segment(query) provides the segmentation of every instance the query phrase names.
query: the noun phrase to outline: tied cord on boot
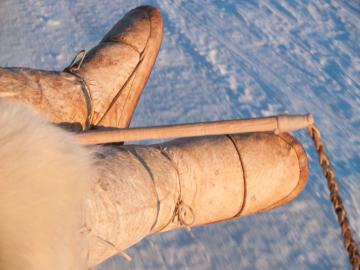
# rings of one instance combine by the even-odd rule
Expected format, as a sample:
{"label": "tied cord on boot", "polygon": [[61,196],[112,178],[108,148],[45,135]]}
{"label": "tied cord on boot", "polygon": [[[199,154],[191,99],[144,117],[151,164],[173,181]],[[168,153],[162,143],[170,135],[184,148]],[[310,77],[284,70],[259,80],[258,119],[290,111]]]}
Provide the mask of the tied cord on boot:
{"label": "tied cord on boot", "polygon": [[80,68],[86,56],[86,51],[84,50],[80,50],[76,55],[71,62],[69,66],[64,69],[64,72],[68,73],[74,76],[80,81],[82,87],[83,94],[85,98],[87,109],[87,116],[85,125],[86,125],[85,129],[89,129],[92,122],[93,114],[93,107],[91,94],[87,85],[82,77],[76,73]]}
{"label": "tied cord on boot", "polygon": [[[180,178],[180,174],[178,169],[174,162],[165,150],[161,146],[159,149],[162,155],[169,160],[176,173],[177,177],[178,189],[178,198],[176,203],[175,206],[174,212],[172,217],[167,224],[157,231],[161,231],[165,228],[171,223],[173,222],[177,222],[182,226],[186,227],[190,230],[190,226],[194,223],[195,219],[195,217],[193,209],[189,205],[185,203],[182,197],[182,186]],[[187,220],[188,215],[190,218],[190,220]]]}

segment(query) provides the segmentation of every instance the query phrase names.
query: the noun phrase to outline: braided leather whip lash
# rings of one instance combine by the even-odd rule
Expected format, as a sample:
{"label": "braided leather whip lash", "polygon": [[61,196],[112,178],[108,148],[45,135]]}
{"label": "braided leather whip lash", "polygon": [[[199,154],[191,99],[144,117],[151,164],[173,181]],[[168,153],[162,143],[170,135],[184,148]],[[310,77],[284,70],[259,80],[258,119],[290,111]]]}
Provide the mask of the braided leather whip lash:
{"label": "braided leather whip lash", "polygon": [[332,203],[340,225],[345,247],[348,253],[350,261],[352,265],[353,270],[360,270],[360,258],[359,249],[353,235],[347,215],[346,210],[339,193],[339,188],[335,176],[335,172],[331,165],[330,160],[325,150],[325,146],[321,138],[320,132],[318,128],[314,125],[310,125],[308,129],[311,138],[313,139],[315,147],[319,155],[319,160],[320,164],[323,169],[323,175],[326,177],[328,186],[330,193],[330,198]]}

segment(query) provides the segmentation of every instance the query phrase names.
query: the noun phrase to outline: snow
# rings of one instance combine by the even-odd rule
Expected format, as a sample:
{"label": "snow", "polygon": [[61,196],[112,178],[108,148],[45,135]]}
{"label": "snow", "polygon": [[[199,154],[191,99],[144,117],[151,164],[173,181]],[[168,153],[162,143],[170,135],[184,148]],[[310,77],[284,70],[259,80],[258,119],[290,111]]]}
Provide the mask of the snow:
{"label": "snow", "polygon": [[[360,242],[360,61],[360,4],[357,0],[341,1],[332,0],[312,1],[303,0],[289,1],[261,0],[247,1],[185,1],[167,0],[161,1],[73,0],[0,0],[0,66],[24,66],[40,69],[63,69],[80,49],[89,49],[96,44],[109,28],[129,10],[141,4],[150,4],[160,8],[165,19],[166,35],[158,60],[132,122],[132,126],[141,126],[262,116],[284,113],[313,113],[329,150],[356,238]],[[309,183],[304,193],[288,206],[263,214],[220,224],[196,228],[191,231],[181,230],[150,236],[127,251],[134,259],[130,263],[119,257],[113,257],[96,269],[333,269],[350,269],[347,256],[344,250],[338,225],[328,197],[328,192],[311,143],[304,130],[295,134],[305,146],[311,159]]]}

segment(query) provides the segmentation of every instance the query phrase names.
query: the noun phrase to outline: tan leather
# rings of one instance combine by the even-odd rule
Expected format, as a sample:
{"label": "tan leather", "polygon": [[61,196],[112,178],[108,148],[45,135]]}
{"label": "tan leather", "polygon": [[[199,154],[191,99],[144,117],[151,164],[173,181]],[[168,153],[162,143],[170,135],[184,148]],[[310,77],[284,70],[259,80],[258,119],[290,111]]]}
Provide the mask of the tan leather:
{"label": "tan leather", "polygon": [[62,72],[35,70],[27,68],[0,68],[0,98],[11,99],[29,105],[45,117],[51,122],[68,126],[71,130],[76,131],[84,129],[88,126],[88,113],[90,109],[87,103],[82,85],[78,78],[68,73]]}
{"label": "tan leather", "polygon": [[95,126],[117,127],[121,128],[128,127],[140,96],[147,81],[159,51],[163,36],[163,21],[160,12],[155,8],[148,6],[143,6],[135,9],[126,14],[105,36],[102,41],[87,54],[80,68],[76,73],[83,78],[89,90],[92,102],[92,106],[93,110],[91,120],[91,124]]}
{"label": "tan leather", "polygon": [[79,69],[69,67],[66,72],[46,71],[23,68],[0,68],[0,98],[10,98],[28,104],[47,117],[49,121],[70,126],[71,130],[85,129],[97,125],[123,128],[128,127],[141,94],[149,77],[159,51],[163,36],[163,22],[160,12],[155,8],[148,6],[143,6],[135,9],[126,14],[105,36],[99,44],[88,52],[80,66],[79,60],[75,64]]}
{"label": "tan leather", "polygon": [[274,208],[282,206],[296,198],[304,190],[308,176],[308,162],[304,149],[296,139],[287,133],[276,135],[269,133],[249,133],[229,136],[217,136],[179,139],[157,145],[136,145],[96,147],[97,154],[94,169],[99,173],[98,181],[94,187],[87,212],[87,226],[91,228],[90,259],[91,265],[96,265],[117,252],[133,245],[149,234],[167,231],[186,226],[200,226],[264,212]]}

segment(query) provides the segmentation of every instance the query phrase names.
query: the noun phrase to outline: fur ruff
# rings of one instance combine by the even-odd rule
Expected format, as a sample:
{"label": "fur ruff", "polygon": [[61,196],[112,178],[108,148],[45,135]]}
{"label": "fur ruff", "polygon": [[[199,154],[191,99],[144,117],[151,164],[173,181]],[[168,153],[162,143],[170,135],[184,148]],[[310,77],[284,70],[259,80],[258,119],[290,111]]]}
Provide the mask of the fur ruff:
{"label": "fur ruff", "polygon": [[87,269],[88,244],[86,234],[80,232],[84,224],[84,209],[86,202],[86,197],[90,190],[95,173],[92,167],[91,153],[77,142],[75,138],[68,133],[54,126],[30,109],[19,104],[0,100],[0,244],[0,268],[5,270],[32,269],[74,270]]}

